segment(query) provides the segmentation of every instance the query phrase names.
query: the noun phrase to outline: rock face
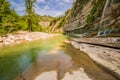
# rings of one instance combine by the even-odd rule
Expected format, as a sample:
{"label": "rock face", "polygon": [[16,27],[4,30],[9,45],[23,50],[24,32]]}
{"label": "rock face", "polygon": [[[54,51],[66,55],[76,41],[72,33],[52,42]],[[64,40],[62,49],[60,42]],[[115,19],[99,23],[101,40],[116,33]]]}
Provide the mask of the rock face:
{"label": "rock face", "polygon": [[[96,63],[100,65],[104,68],[110,72],[119,79],[120,79],[120,50],[108,48],[107,47],[103,47],[89,44],[81,43],[79,43],[75,41],[71,41],[71,43],[76,49],[80,49],[80,51],[82,51],[89,55],[89,57],[93,59]],[[77,48],[76,46],[77,43]]]}
{"label": "rock face", "polygon": [[[79,49],[87,54],[97,63],[105,68],[106,68],[119,79],[120,79],[120,49],[119,51],[120,45],[120,0],[76,0],[73,4],[73,8],[72,8],[67,16],[67,18],[64,26],[63,29],[67,35],[75,37],[80,37],[78,38],[73,38],[72,41],[70,41],[73,46],[77,49]],[[113,49],[113,47],[115,47],[118,49]],[[96,38],[98,37],[103,37],[101,38]],[[105,46],[109,46],[110,47],[105,47]],[[83,38],[86,37],[88,38]],[[104,37],[106,38],[103,38]]]}
{"label": "rock face", "polygon": [[46,22],[42,21],[38,23],[44,28],[49,26],[50,24],[50,22]]}
{"label": "rock face", "polygon": [[83,36],[82,37],[87,36],[85,37],[101,36],[120,36],[120,1],[118,0],[75,0],[77,1],[73,3],[73,7],[68,15],[66,22],[66,23],[63,28],[65,32],[69,35],[71,35],[81,37],[81,33],[82,34],[87,34]]}
{"label": "rock face", "polygon": [[[71,39],[77,42],[87,43],[97,45],[101,45],[110,47],[119,48],[120,48],[120,37],[111,37],[107,38],[73,38]],[[76,44],[76,46],[77,46],[77,45]]]}

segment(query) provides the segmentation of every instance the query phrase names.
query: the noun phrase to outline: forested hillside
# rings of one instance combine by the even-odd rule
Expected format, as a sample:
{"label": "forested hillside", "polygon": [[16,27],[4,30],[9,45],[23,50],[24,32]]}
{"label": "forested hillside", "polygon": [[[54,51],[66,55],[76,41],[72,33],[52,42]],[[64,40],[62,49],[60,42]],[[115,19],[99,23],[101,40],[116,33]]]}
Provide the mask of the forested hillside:
{"label": "forested hillside", "polygon": [[[30,26],[28,21],[29,17],[28,14],[26,14],[22,16],[18,15],[14,9],[10,9],[10,5],[12,5],[6,0],[1,0],[0,3],[0,35],[4,35],[10,33],[15,33],[20,30],[24,31],[28,31],[29,30],[29,26]],[[43,31],[42,26],[38,23],[41,21],[49,20],[48,19],[48,18],[45,18],[45,16],[41,16],[37,14],[34,12],[32,12],[32,18],[30,15],[30,19],[32,23],[32,31]],[[50,19],[54,19],[53,18],[49,16],[49,18]]]}

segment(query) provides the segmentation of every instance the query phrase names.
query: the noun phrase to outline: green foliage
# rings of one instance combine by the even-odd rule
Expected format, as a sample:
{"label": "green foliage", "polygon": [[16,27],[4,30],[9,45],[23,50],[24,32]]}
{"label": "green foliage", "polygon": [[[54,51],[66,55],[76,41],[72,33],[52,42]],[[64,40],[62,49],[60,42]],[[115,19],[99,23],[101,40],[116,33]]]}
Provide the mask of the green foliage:
{"label": "green foliage", "polygon": [[53,23],[54,24],[61,18],[54,18],[50,21],[50,25],[51,27]]}
{"label": "green foliage", "polygon": [[[0,3],[0,35],[5,35],[9,33],[18,31],[19,30],[27,30],[31,28],[28,28],[28,21],[30,20],[32,24],[31,25],[33,29],[33,31],[41,31],[42,29],[42,28],[39,24],[38,22],[40,21],[41,16],[40,16],[36,14],[35,14],[33,10],[32,11],[26,10],[31,14],[28,15],[20,16],[14,11],[16,10],[10,9],[10,3],[6,0],[1,0]],[[27,8],[29,8],[28,5],[27,6],[26,4]],[[30,5],[34,5],[32,4],[34,3],[30,4]]]}
{"label": "green foliage", "polygon": [[1,0],[0,3],[0,34],[6,34],[11,32],[17,29],[19,27],[15,26],[18,25],[16,23],[17,21],[15,20],[19,17],[18,16],[15,11],[10,9],[10,5],[8,1],[6,0]]}
{"label": "green foliage", "polygon": [[90,0],[75,0],[77,1],[73,2],[73,6],[71,11],[72,13],[72,17],[76,17],[81,11],[81,10],[84,5],[85,4]]}
{"label": "green foliage", "polygon": [[61,19],[61,20],[57,26],[57,29],[63,26],[65,22],[65,17],[64,15]]}
{"label": "green foliage", "polygon": [[101,14],[101,10],[102,10],[105,4],[106,0],[97,0],[99,1],[95,4],[90,13],[87,17],[86,21],[89,25],[90,24],[94,21],[95,18]]}
{"label": "green foliage", "polygon": [[120,0],[113,0],[113,2],[118,3],[116,2],[120,2]]}
{"label": "green foliage", "polygon": [[55,19],[57,18],[47,15],[43,15],[45,16],[41,16],[41,21],[50,22],[54,19]]}
{"label": "green foliage", "polygon": [[33,31],[32,30],[32,25],[34,20],[33,20],[35,16],[34,17],[35,14],[33,10],[34,2],[35,4],[36,0],[25,0],[25,3],[27,15],[28,27],[29,32]]}

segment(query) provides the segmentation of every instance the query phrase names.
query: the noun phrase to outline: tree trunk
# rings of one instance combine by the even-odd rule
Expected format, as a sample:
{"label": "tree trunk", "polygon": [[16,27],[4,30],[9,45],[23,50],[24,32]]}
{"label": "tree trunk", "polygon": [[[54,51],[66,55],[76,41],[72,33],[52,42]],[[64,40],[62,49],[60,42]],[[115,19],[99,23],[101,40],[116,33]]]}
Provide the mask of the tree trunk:
{"label": "tree trunk", "polygon": [[29,18],[28,20],[28,28],[29,32],[32,32],[32,22]]}

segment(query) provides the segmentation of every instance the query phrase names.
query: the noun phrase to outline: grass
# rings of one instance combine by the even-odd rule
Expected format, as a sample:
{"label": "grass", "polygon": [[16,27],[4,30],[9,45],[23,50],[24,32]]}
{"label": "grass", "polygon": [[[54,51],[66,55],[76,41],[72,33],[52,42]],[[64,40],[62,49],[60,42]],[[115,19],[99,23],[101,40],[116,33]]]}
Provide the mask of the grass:
{"label": "grass", "polygon": [[59,44],[57,43],[59,43],[65,39],[63,36],[55,36],[57,37],[50,38],[46,40],[41,40],[30,42],[28,42],[16,45],[12,45],[6,46],[2,48],[0,48],[0,80],[14,80],[16,76],[18,76],[26,67],[27,69],[27,65],[28,67],[32,61],[33,62],[36,58],[40,51],[46,49],[44,50],[49,50],[53,48]]}

